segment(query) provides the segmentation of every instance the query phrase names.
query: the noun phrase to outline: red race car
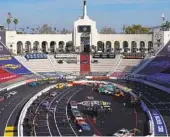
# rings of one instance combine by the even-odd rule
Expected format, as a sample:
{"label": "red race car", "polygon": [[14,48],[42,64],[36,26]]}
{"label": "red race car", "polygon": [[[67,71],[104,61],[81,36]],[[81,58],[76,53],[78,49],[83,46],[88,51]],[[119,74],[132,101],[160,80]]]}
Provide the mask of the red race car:
{"label": "red race car", "polygon": [[0,102],[4,101],[4,97],[2,96],[0,96]]}

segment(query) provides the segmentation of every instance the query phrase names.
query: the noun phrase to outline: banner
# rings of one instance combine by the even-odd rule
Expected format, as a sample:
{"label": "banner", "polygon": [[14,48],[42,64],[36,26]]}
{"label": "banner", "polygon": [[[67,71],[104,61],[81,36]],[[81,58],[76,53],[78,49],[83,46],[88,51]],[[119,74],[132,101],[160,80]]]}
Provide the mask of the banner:
{"label": "banner", "polygon": [[5,31],[1,31],[0,29],[0,56],[9,55],[10,55],[10,53],[8,49],[5,45],[6,45],[6,35]]}
{"label": "banner", "polygon": [[162,84],[165,83],[170,83],[170,74],[158,73],[157,73],[150,75],[146,76],[146,80],[158,83]]}
{"label": "banner", "polygon": [[31,72],[18,61],[13,57],[11,56],[5,56],[7,57],[3,56],[5,57],[0,57],[0,67],[6,70],[15,74],[23,75],[26,74],[32,74],[32,72]]}
{"label": "banner", "polygon": [[158,111],[154,110],[150,110],[151,114],[153,119],[155,132],[155,136],[167,136],[167,131],[165,123],[163,119],[159,113]]}
{"label": "banner", "polygon": [[138,73],[141,74],[147,75],[161,72],[169,68],[170,68],[170,40],[164,47],[152,61],[144,68]]}
{"label": "banner", "polygon": [[5,82],[10,80],[15,79],[19,77],[19,75],[11,74],[13,73],[8,72],[5,70],[1,68],[0,69],[0,83]]}

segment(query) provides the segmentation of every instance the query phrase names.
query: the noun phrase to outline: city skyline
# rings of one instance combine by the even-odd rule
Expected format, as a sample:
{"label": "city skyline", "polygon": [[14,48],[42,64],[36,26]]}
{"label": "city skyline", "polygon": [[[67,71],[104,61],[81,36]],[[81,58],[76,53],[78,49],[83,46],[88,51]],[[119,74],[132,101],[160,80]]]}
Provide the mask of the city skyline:
{"label": "city skyline", "polygon": [[[87,5],[88,13],[87,11],[89,17],[97,22],[97,27],[99,30],[104,27],[114,27],[117,32],[121,31],[124,25],[141,24],[144,26],[158,26],[163,22],[161,16],[163,12],[165,16],[165,20],[170,20],[170,16],[167,15],[170,13],[170,7],[169,9],[170,1],[168,0],[87,0]],[[48,24],[59,29],[63,28],[72,29],[73,27],[73,22],[78,19],[78,17],[82,15],[83,9],[83,0],[61,0],[63,1],[55,0],[6,0],[4,1],[0,1],[1,8],[0,17],[0,25],[5,25],[7,28],[6,19],[9,13],[11,13],[13,18],[18,18],[19,21],[18,28],[28,27],[26,26],[38,28],[44,24]],[[13,28],[12,24],[10,28]]]}

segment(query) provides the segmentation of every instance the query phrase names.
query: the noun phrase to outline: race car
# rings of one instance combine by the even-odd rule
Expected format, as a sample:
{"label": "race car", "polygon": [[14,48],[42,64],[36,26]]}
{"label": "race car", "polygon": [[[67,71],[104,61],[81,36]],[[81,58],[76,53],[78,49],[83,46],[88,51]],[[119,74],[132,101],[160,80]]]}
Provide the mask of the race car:
{"label": "race car", "polygon": [[60,84],[57,84],[56,88],[59,89],[63,88],[64,86],[64,84],[62,83],[58,83]]}
{"label": "race car", "polygon": [[113,134],[113,136],[120,137],[129,137],[134,136],[134,133],[131,133],[128,129],[122,128],[122,129]]}
{"label": "race car", "polygon": [[119,97],[123,96],[124,97],[125,96],[123,91],[116,91],[114,95],[114,96]]}
{"label": "race car", "polygon": [[76,117],[75,120],[75,121],[77,125],[78,126],[84,131],[90,131],[91,129],[90,125],[87,123],[83,117],[79,116],[80,117]]}
{"label": "race car", "polygon": [[68,106],[72,109],[75,109],[73,108],[78,109],[77,104],[77,102],[75,101],[70,101],[69,105],[71,106]]}
{"label": "race car", "polygon": [[38,85],[37,82],[31,82],[29,85],[29,86],[34,87],[36,87]]}
{"label": "race car", "polygon": [[102,101],[82,101],[84,102],[79,102],[78,105],[84,106],[79,108],[81,109],[79,110],[83,111],[87,112],[86,111],[90,112],[94,111],[95,112],[100,111],[104,111],[111,112],[112,111],[111,107],[111,103],[110,102]]}
{"label": "race car", "polygon": [[99,87],[98,90],[100,94],[111,95],[115,94],[113,93],[115,92],[111,90],[107,87],[101,86],[103,87]]}

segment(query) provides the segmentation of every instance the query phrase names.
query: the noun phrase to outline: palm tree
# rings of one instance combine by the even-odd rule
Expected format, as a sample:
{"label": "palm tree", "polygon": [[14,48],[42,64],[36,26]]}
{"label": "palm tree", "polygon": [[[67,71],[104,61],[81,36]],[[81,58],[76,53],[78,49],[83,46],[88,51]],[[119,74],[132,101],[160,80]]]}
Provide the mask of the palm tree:
{"label": "palm tree", "polygon": [[8,29],[9,31],[9,26],[11,23],[11,19],[9,18],[8,17],[6,21],[8,25]]}
{"label": "palm tree", "polygon": [[18,23],[19,22],[17,18],[16,17],[13,21],[15,25],[15,29],[16,31],[16,26]]}

